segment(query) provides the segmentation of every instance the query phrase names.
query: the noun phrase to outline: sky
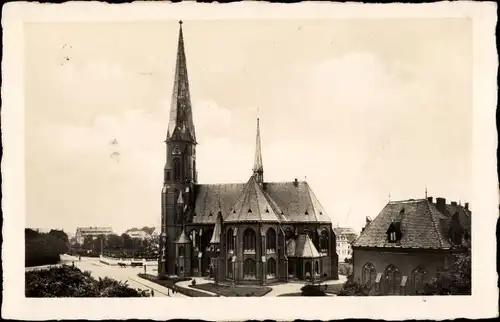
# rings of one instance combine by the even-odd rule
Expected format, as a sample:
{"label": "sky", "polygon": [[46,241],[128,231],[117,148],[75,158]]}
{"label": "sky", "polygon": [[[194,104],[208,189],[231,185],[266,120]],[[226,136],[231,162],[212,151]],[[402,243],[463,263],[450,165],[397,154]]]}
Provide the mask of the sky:
{"label": "sky", "polygon": [[[184,21],[183,28],[197,141],[198,183],[246,182],[252,172],[257,116],[260,121],[265,181],[307,180],[334,224],[360,230],[367,216],[374,218],[388,201],[424,197],[426,187],[429,195],[466,203],[471,196],[472,102],[472,22],[464,18],[433,19],[227,20]],[[160,197],[165,159],[165,143],[177,48],[178,22],[169,20],[152,22],[34,23],[25,25],[26,227],[57,228],[73,232],[80,226],[112,226],[118,233],[133,227],[160,224]]]}

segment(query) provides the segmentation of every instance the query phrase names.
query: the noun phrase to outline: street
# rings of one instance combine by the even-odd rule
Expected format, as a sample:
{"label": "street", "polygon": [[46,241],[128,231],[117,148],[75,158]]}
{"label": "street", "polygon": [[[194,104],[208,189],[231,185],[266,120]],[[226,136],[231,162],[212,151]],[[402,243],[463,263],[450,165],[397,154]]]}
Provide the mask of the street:
{"label": "street", "polygon": [[[139,277],[137,274],[145,272],[143,267],[132,267],[128,266],[126,267],[112,266],[100,263],[98,258],[81,257],[81,261],[76,257],[66,255],[61,256],[62,262],[67,265],[72,265],[73,260],[76,267],[83,271],[90,271],[92,276],[97,279],[107,277],[120,281],[126,281],[129,287],[136,289],[147,290],[154,290],[154,297],[167,297],[170,292],[170,297],[184,297],[186,296],[177,292],[174,295],[171,290],[168,292],[167,288]],[[147,266],[147,273],[152,274],[156,274],[153,271],[154,266]],[[44,267],[34,267],[32,268],[28,268],[26,270],[39,269]],[[58,265],[50,265],[54,267]]]}

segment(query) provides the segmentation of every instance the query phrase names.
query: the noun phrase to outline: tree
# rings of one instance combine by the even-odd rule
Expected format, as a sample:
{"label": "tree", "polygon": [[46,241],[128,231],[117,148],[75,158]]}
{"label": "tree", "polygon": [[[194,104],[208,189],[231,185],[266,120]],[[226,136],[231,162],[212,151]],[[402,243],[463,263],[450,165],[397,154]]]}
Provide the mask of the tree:
{"label": "tree", "polygon": [[453,254],[454,260],[449,269],[438,272],[435,277],[430,280],[430,282],[425,285],[423,291],[420,292],[421,295],[471,295],[471,251],[469,247],[465,252]]}
{"label": "tree", "polygon": [[134,243],[132,239],[128,234],[124,233],[121,236],[123,240],[123,247],[126,249],[133,249],[134,247]]}
{"label": "tree", "polygon": [[124,241],[122,237],[115,234],[111,234],[106,237],[106,243],[105,241],[106,248],[117,249],[119,249],[123,247],[124,243]]}

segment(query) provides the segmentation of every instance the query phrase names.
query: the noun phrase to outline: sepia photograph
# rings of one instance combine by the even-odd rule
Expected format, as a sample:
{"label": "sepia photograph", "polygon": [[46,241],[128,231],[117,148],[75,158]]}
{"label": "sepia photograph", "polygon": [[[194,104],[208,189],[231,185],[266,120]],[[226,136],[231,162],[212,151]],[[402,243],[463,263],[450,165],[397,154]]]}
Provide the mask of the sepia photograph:
{"label": "sepia photograph", "polygon": [[[278,298],[321,306],[347,306],[345,300],[383,298],[387,301],[419,299],[420,305],[443,298],[472,303],[481,283],[473,269],[481,256],[472,244],[485,242],[477,237],[498,219],[498,181],[494,159],[480,164],[477,158],[491,156],[478,150],[477,119],[492,117],[495,107],[488,101],[479,118],[476,94],[477,56],[474,45],[477,35],[473,19],[463,15],[406,17],[402,16],[373,17],[292,15],[288,19],[253,16],[242,19],[230,13],[220,19],[199,3],[162,15],[172,4],[149,6],[150,19],[104,19],[97,14],[91,19],[31,19],[22,23],[21,89],[23,142],[4,144],[6,156],[12,148],[22,149],[23,197],[24,280],[18,281],[25,299],[86,298],[162,298],[164,302],[213,298],[222,301]],[[477,186],[477,169],[483,167],[492,178],[483,188]],[[478,188],[494,192],[478,198]],[[483,127],[495,131],[493,119]],[[109,8],[109,15],[120,12],[117,6]],[[2,176],[8,163],[2,162]]]}

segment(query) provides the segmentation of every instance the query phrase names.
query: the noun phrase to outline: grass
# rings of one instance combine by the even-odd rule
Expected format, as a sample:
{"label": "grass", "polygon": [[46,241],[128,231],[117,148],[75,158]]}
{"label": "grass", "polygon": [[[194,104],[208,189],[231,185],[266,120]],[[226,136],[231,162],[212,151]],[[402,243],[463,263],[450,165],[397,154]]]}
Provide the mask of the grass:
{"label": "grass", "polygon": [[260,297],[270,292],[272,288],[265,286],[248,286],[240,285],[236,286],[216,284],[212,283],[193,285],[189,287],[207,291],[218,294],[222,296],[229,297]]}
{"label": "grass", "polygon": [[191,280],[191,278],[173,277],[168,277],[160,278],[157,276],[149,274],[139,273],[138,276],[145,279],[150,281],[168,288],[175,291],[190,297],[210,297],[212,295],[192,289],[182,288],[174,284],[178,282]]}

